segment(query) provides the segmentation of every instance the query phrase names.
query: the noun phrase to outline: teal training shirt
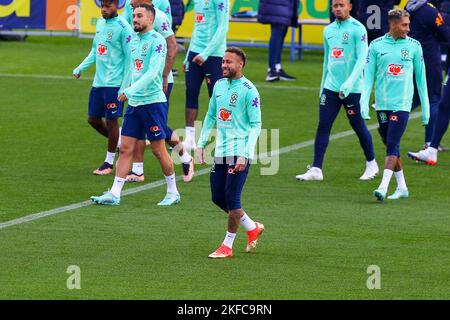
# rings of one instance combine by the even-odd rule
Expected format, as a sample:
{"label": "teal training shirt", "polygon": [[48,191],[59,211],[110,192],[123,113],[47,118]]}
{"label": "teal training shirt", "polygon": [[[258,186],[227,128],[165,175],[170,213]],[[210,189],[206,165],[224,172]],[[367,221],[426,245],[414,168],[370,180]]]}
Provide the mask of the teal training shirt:
{"label": "teal training shirt", "polygon": [[[160,34],[166,39],[171,36],[174,36],[174,33],[172,29],[171,22],[163,12],[159,9],[155,7],[155,18],[153,24],[153,29]],[[133,10],[130,4],[129,5],[129,0],[126,5],[124,11],[122,15],[127,21],[133,27]],[[168,76],[168,83],[174,83],[173,74],[171,70]]]}
{"label": "teal training shirt", "polygon": [[95,38],[93,40],[92,48],[89,54],[79,66],[73,70],[73,74],[80,74],[93,64],[96,63],[96,71],[93,84],[93,87],[123,87],[124,75],[128,72],[127,69],[130,64],[130,49],[133,41],[134,33],[130,26],[120,15],[116,17],[106,20],[102,18],[97,21]]}
{"label": "teal training shirt", "polygon": [[133,42],[131,49],[131,56],[133,65],[131,79],[131,86],[125,89],[124,92],[128,99],[128,105],[135,107],[142,105],[146,105],[156,103],[167,102],[162,86],[162,76],[164,68],[167,51],[165,39],[158,33],[154,29],[142,35],[138,34],[136,41]]}
{"label": "teal training shirt", "polygon": [[186,53],[185,65],[190,51],[197,53],[205,60],[210,56],[223,57],[226,49],[226,39],[229,26],[229,12],[230,0],[194,0],[194,12],[195,16],[194,27],[188,52]]}
{"label": "teal training shirt", "polygon": [[204,148],[207,142],[213,128],[217,123],[217,135],[215,149],[215,157],[241,156],[253,160],[256,143],[261,130],[261,123],[260,96],[256,88],[251,81],[243,76],[240,79],[232,80],[225,78],[218,80],[215,85],[207,113],[204,120],[202,129],[198,143],[198,148]]}
{"label": "teal training shirt", "polygon": [[367,32],[365,27],[360,22],[350,16],[349,18],[341,22],[336,20],[325,28],[323,35],[324,47],[324,58],[323,71],[320,94],[322,94],[323,88],[336,92],[343,92],[345,97],[350,93],[362,93],[362,81],[363,71],[366,61],[368,47],[367,42]]}
{"label": "teal training shirt", "polygon": [[375,81],[375,100],[376,110],[391,111],[411,111],[414,88],[413,76],[415,76],[422,109],[422,122],[424,125],[428,124],[429,118],[429,103],[426,79],[426,74],[422,48],[419,42],[414,39],[409,37],[401,38],[396,41],[388,34],[384,36],[376,39],[371,43],[364,72],[364,89],[361,98],[361,113],[364,119],[369,119],[369,102],[374,81]]}

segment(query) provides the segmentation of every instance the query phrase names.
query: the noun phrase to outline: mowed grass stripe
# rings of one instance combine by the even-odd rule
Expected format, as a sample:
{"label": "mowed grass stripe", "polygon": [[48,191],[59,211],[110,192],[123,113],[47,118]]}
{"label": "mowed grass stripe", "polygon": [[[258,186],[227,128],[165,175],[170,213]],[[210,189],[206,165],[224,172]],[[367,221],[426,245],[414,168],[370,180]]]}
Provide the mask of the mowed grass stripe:
{"label": "mowed grass stripe", "polygon": [[[33,214],[27,215],[23,217],[5,222],[0,224],[0,229],[5,229],[5,228],[36,220],[61,213],[74,210],[91,205],[92,201],[85,201],[83,202],[77,203]],[[314,145],[314,140],[309,140],[307,141],[292,145],[274,151],[269,154],[265,153],[258,154],[258,159],[265,159],[287,153]],[[160,180],[138,187],[125,190],[121,195],[124,196],[135,194],[147,190],[156,188],[165,185],[165,180]],[[339,139],[356,134],[352,130],[349,130],[337,133],[330,136],[330,141]],[[194,176],[201,176],[209,173],[210,169],[208,168],[196,172]],[[421,114],[417,112],[410,114],[410,120],[418,118]],[[367,126],[370,131],[378,128],[377,124]],[[181,176],[177,176],[177,181],[181,181]]]}

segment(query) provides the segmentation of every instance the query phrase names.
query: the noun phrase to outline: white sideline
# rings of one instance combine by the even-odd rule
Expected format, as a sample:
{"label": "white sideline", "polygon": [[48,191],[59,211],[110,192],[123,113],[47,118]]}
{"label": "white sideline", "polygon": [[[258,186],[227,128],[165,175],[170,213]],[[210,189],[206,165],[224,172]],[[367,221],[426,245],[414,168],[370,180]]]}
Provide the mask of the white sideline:
{"label": "white sideline", "polygon": [[[86,201],[77,203],[61,207],[46,211],[40,212],[5,222],[0,223],[0,230],[12,226],[18,225],[27,222],[37,220],[42,218],[77,209],[91,205],[92,201]],[[285,147],[275,151],[270,154],[271,157],[287,153],[304,148],[305,148],[314,144],[314,140],[310,140]],[[128,189],[123,192],[122,196],[134,194],[143,191],[165,185],[165,180],[160,180],[137,187]],[[355,134],[353,130],[349,130],[337,133],[330,136],[330,140],[335,140]],[[207,174],[211,171],[208,167],[195,173],[195,176],[199,176]],[[409,119],[415,119],[421,116],[420,112],[415,112],[411,114]],[[270,156],[266,153],[258,154],[258,159],[264,159]],[[378,124],[374,124],[367,127],[370,131],[378,128]],[[181,176],[178,176],[177,181],[181,181]]]}
{"label": "white sideline", "polygon": [[[64,80],[93,81],[93,77],[84,77],[82,76],[78,79],[76,79],[72,76],[50,75],[28,74],[18,74],[0,73],[0,77],[9,78],[22,78],[39,79],[60,80]],[[255,82],[254,84],[259,88],[272,89],[300,90],[311,91],[317,91],[321,88],[317,87],[297,86],[289,86],[279,85],[278,83],[268,84],[264,82],[262,83]],[[184,81],[175,81],[175,85],[184,84]]]}

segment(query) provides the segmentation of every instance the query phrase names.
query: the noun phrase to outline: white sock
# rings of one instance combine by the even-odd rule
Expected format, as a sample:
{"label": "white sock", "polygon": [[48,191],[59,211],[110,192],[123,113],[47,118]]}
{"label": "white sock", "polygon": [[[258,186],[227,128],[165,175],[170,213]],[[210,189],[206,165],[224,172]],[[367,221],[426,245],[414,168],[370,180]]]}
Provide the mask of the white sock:
{"label": "white sock", "polygon": [[144,172],[144,167],[143,162],[133,162],[132,168],[132,172],[136,174],[137,175],[142,175]]}
{"label": "white sock", "polygon": [[167,187],[167,192],[169,192],[177,194],[179,193],[177,189],[175,175],[175,173],[170,176],[165,176]]}
{"label": "white sock", "polygon": [[120,199],[121,192],[126,180],[125,178],[121,178],[117,176],[116,176],[112,187],[110,191],[115,197],[119,197]]}
{"label": "white sock", "polygon": [[375,157],[374,159],[370,161],[366,161],[366,165],[369,166],[373,166],[373,167],[377,166],[377,163]]}
{"label": "white sock", "polygon": [[396,176],[397,184],[398,188],[402,190],[407,190],[406,182],[404,177],[403,170],[399,170],[401,171],[394,172],[395,178]]}
{"label": "white sock", "polygon": [[223,244],[230,248],[234,247],[233,246],[233,243],[235,239],[236,235],[236,233],[233,233],[227,232],[225,238],[223,242]]}
{"label": "white sock", "polygon": [[281,64],[279,63],[275,65],[276,71],[279,72],[281,68]]}
{"label": "white sock", "polygon": [[380,188],[382,188],[387,191],[388,189],[389,183],[392,177],[393,173],[393,171],[388,169],[384,169],[382,181],[379,187]]}
{"label": "white sock", "polygon": [[191,159],[192,161],[192,157],[188,152],[187,153],[185,149],[184,152],[182,156],[180,156],[181,162],[187,164],[185,163],[190,163]]}
{"label": "white sock", "polygon": [[109,164],[113,165],[115,157],[115,152],[111,152],[107,151],[106,158],[105,157],[105,162],[109,163]]}
{"label": "white sock", "polygon": [[186,141],[192,140],[190,141],[195,141],[195,127],[191,127],[187,126],[185,129],[186,137]]}
{"label": "white sock", "polygon": [[240,219],[241,224],[244,228],[246,231],[250,231],[255,229],[256,228],[256,224],[244,211],[244,214]]}

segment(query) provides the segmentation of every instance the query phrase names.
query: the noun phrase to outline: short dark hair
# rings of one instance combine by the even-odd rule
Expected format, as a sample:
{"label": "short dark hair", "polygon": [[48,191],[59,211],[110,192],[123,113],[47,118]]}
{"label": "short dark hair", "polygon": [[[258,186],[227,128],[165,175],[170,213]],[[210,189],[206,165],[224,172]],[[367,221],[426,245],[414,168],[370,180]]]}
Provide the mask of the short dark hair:
{"label": "short dark hair", "polygon": [[155,9],[153,4],[148,4],[150,3],[142,2],[144,3],[140,3],[133,8],[135,9],[140,7],[143,8],[147,11],[153,12],[152,13],[154,17],[156,13],[155,14]]}
{"label": "short dark hair", "polygon": [[241,48],[237,47],[228,47],[225,52],[228,52],[233,53],[240,57],[243,62],[243,66],[245,66],[247,58],[245,53]]}

